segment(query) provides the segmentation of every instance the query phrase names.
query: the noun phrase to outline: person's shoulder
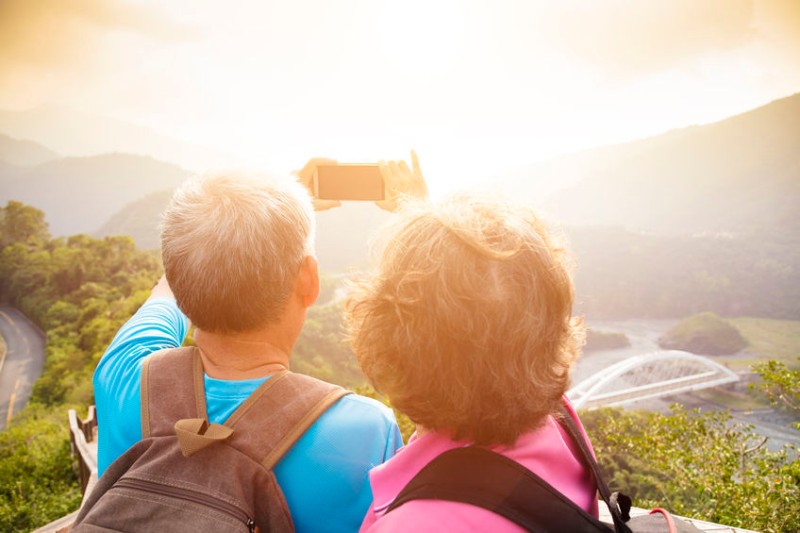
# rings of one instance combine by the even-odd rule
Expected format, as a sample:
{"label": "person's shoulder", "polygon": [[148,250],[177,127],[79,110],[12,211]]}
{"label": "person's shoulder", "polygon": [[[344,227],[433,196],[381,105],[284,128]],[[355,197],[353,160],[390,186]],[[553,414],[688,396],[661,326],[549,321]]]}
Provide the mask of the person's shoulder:
{"label": "person's shoulder", "polygon": [[386,405],[374,399],[356,394],[357,393],[351,393],[346,395],[339,399],[327,412],[338,418],[341,417],[345,420],[353,422],[370,423],[387,423],[395,424],[396,422],[393,411]]}
{"label": "person's shoulder", "polygon": [[[354,441],[373,442],[381,442],[380,447],[384,447],[386,442],[394,442],[399,440],[399,431],[394,413],[390,408],[375,400],[351,393],[342,397],[319,417],[311,429],[311,433],[336,441],[346,441],[350,447]],[[401,445],[401,441],[395,444]]]}

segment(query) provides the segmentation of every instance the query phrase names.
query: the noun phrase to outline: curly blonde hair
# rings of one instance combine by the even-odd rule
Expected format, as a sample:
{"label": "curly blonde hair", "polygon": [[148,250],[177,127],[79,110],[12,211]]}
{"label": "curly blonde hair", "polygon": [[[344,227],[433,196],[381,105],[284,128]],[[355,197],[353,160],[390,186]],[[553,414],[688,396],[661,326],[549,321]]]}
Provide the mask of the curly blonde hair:
{"label": "curly blonde hair", "polygon": [[530,210],[468,197],[459,197],[438,206],[423,203],[406,210],[380,235],[383,246],[376,272],[356,282],[345,303],[345,314],[351,342],[362,368],[376,389],[388,395],[394,406],[427,429],[447,431],[455,439],[469,439],[478,444],[512,444],[519,435],[538,426],[558,405],[568,385],[569,372],[583,341],[583,323],[572,318],[573,286],[562,247],[558,246],[540,219]]}

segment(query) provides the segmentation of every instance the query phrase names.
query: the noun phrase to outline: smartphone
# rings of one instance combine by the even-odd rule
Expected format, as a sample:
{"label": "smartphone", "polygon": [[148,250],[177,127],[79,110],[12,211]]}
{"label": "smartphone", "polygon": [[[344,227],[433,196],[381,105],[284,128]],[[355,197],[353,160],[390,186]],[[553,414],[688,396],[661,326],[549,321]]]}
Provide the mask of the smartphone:
{"label": "smartphone", "polygon": [[316,167],[312,183],[312,191],[315,197],[320,199],[341,200],[356,200],[373,201],[385,199],[385,188],[379,166],[371,164],[339,164],[337,165],[320,165]]}

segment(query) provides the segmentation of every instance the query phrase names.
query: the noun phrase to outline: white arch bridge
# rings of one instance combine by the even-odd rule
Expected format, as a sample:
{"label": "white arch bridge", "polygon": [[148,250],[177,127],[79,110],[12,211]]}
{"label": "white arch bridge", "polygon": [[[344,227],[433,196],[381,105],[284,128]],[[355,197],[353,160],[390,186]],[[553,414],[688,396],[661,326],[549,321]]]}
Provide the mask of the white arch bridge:
{"label": "white arch bridge", "polygon": [[576,408],[591,408],[603,406],[617,406],[645,399],[671,395],[714,387],[738,381],[739,377],[736,373],[706,357],[696,355],[681,351],[659,351],[627,358],[582,381],[570,389],[567,394]]}

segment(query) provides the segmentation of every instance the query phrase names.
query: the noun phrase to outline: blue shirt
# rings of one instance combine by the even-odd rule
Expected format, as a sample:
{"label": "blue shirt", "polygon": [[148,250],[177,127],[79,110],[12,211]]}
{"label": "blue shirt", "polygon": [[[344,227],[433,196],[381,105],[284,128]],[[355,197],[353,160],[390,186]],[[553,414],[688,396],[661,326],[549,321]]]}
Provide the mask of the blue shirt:
{"label": "blue shirt", "polygon": [[[274,472],[285,495],[297,532],[342,532],[357,531],[372,499],[367,472],[392,457],[403,444],[393,413],[382,403],[351,393],[339,400],[316,421],[276,465]],[[102,474],[113,461],[142,438],[140,403],[141,362],[149,354],[160,349],[180,347],[187,332],[188,321],[172,299],[152,298],[121,328],[103,356],[94,374],[94,390],[98,421],[98,475]],[[210,422],[222,423],[266,378],[232,381],[215,379],[205,375],[207,409]]]}

